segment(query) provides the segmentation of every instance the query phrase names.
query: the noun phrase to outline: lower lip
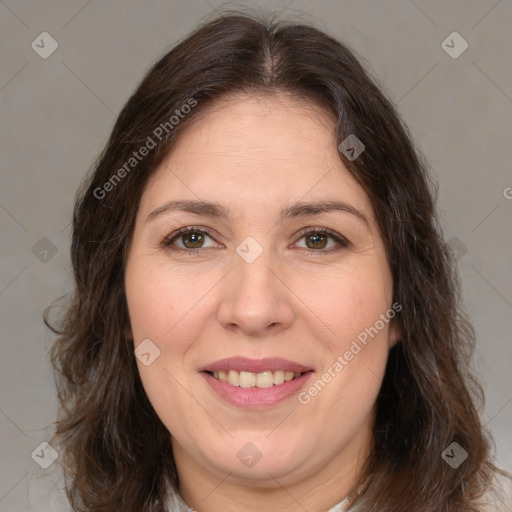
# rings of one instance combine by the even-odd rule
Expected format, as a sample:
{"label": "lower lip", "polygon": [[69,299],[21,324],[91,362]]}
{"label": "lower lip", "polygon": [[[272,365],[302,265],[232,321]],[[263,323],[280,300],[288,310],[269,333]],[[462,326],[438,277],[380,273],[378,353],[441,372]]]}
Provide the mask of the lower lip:
{"label": "lower lip", "polygon": [[276,385],[266,388],[260,388],[254,387],[248,388],[238,387],[222,381],[205,372],[201,372],[202,376],[215,392],[228,402],[233,405],[246,408],[264,408],[273,406],[297,394],[310,378],[313,373],[312,371],[301,374],[303,375],[290,381],[286,381],[280,385]]}

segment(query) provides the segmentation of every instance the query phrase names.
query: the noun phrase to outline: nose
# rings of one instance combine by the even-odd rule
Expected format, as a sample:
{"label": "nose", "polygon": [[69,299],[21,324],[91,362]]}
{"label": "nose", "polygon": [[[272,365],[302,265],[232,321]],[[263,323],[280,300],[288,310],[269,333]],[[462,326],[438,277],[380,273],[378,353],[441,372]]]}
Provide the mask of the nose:
{"label": "nose", "polygon": [[288,328],[292,325],[295,315],[293,304],[293,293],[287,286],[283,270],[272,257],[270,251],[265,251],[254,261],[249,263],[236,254],[234,260],[234,267],[228,274],[223,283],[222,296],[218,311],[218,321],[224,328],[247,336],[262,337],[277,333]]}

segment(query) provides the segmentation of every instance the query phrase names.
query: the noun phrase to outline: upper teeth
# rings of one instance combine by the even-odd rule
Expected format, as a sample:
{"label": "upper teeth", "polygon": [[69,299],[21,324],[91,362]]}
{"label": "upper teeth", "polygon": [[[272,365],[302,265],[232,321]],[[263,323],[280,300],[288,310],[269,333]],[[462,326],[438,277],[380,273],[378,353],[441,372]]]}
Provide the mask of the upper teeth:
{"label": "upper teeth", "polygon": [[302,374],[291,371],[277,370],[273,372],[271,371],[266,371],[259,373],[255,373],[243,371],[230,370],[228,371],[217,371],[213,372],[213,376],[221,381],[226,382],[234,386],[238,386],[246,388],[252,387],[265,388],[281,384],[286,381],[289,381]]}

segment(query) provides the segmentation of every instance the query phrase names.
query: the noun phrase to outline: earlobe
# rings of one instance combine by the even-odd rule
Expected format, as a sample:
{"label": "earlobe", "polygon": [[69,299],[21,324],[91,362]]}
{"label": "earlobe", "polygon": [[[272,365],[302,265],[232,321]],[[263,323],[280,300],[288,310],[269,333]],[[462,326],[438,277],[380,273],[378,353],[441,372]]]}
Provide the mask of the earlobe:
{"label": "earlobe", "polygon": [[127,340],[133,341],[133,334],[131,328],[132,327],[126,327],[124,331],[124,335]]}
{"label": "earlobe", "polygon": [[396,345],[400,340],[400,331],[398,327],[395,322],[391,322],[389,332],[389,347],[390,349]]}

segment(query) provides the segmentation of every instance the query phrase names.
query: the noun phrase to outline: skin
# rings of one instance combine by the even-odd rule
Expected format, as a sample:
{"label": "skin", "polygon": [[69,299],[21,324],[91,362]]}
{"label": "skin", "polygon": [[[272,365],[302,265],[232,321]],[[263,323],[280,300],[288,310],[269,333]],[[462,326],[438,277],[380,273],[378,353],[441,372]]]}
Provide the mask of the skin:
{"label": "skin", "polygon": [[[149,367],[137,360],[142,383],[153,407],[170,433],[180,482],[180,492],[187,504],[200,512],[277,510],[323,512],[342,500],[356,484],[358,475],[371,447],[375,405],[390,348],[398,337],[392,321],[386,324],[306,406],[293,397],[266,409],[244,409],[227,403],[212,390],[197,370],[221,358],[241,355],[249,358],[282,357],[314,368],[308,388],[349,348],[352,341],[392,306],[392,278],[369,198],[342,163],[335,143],[333,119],[313,104],[281,94],[270,96],[236,96],[217,103],[182,133],[172,151],[148,181],[141,200],[126,265],[126,295],[135,347],[148,337],[162,351]],[[368,226],[355,215],[338,211],[279,220],[279,211],[293,202],[345,201],[368,219]],[[217,202],[229,209],[230,217],[224,220],[182,211],[165,212],[148,221],[148,214],[175,198]],[[213,236],[206,235],[198,252],[191,256],[189,236],[178,237],[170,247],[161,243],[180,228],[189,226],[211,228]],[[319,247],[306,233],[310,227],[329,229],[350,241],[347,248],[328,237],[328,245]],[[235,249],[249,235],[264,249],[254,262],[248,264]],[[247,442],[255,444],[262,458],[251,467],[246,467],[236,455]]]}

